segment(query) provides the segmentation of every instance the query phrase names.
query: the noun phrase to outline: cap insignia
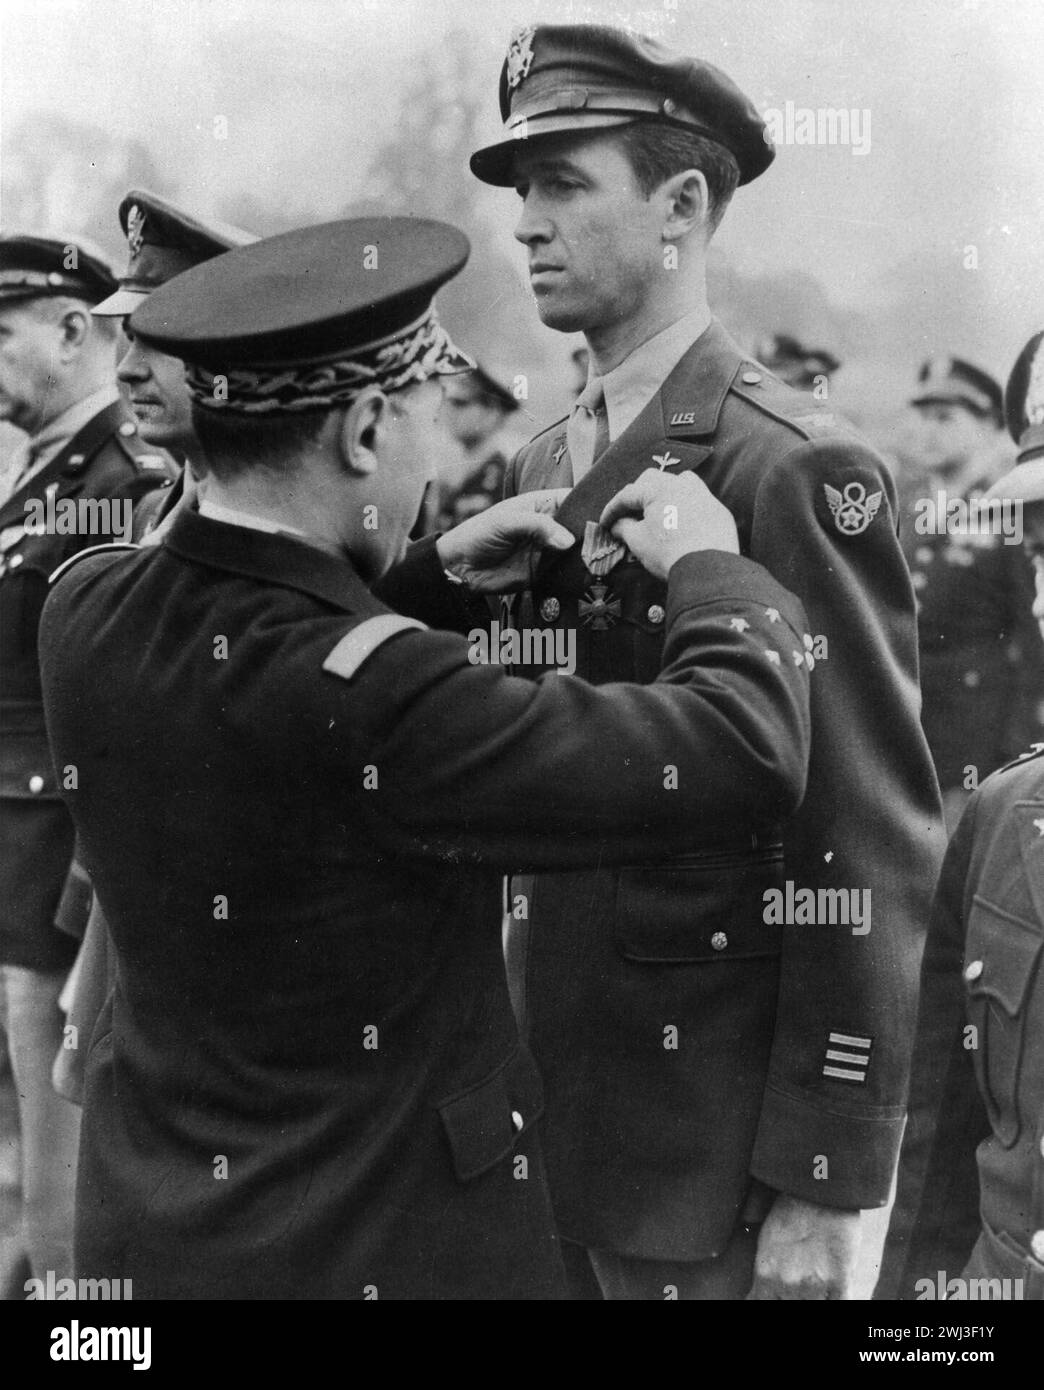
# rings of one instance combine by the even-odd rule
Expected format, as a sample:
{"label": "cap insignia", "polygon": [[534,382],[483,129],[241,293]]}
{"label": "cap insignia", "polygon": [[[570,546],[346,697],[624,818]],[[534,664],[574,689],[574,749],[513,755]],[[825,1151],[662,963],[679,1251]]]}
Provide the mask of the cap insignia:
{"label": "cap insignia", "polygon": [[514,32],[509,43],[507,58],[507,80],[509,88],[513,90],[520,85],[529,73],[533,62],[533,53],[532,44],[535,33],[535,26],[528,25],[521,27]]}
{"label": "cap insignia", "polygon": [[1039,345],[1031,364],[1024,410],[1027,425],[1038,425],[1044,423],[1044,352]]}
{"label": "cap insignia", "polygon": [[143,244],[143,235],[145,223],[145,216],[139,207],[135,204],[129,210],[127,222],[127,238],[130,251],[133,256],[139,255]]}

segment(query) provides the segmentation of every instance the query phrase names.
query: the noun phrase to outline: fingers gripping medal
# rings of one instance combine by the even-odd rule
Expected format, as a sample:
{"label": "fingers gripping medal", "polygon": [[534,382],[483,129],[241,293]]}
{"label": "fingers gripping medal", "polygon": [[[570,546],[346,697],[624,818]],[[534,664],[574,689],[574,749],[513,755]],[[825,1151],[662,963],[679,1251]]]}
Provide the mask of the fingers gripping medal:
{"label": "fingers gripping medal", "polygon": [[581,555],[587,569],[595,579],[603,579],[627,554],[625,545],[597,523],[589,520],[586,523]]}

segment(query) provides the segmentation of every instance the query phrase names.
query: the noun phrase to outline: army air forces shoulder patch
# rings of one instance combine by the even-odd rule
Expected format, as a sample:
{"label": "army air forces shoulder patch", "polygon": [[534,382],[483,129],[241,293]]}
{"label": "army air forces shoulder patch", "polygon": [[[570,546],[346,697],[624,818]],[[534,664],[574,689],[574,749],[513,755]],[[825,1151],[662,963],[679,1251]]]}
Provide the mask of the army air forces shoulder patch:
{"label": "army air forces shoulder patch", "polygon": [[849,483],[840,491],[829,484],[823,483],[825,496],[837,530],[844,536],[855,536],[865,531],[878,513],[883,495],[881,490],[868,494],[862,483],[855,481]]}

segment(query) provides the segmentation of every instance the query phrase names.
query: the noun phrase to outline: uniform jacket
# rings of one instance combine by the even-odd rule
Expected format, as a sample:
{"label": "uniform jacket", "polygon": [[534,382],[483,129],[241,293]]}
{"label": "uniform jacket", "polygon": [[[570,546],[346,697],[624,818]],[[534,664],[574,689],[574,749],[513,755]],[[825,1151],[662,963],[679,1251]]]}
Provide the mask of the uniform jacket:
{"label": "uniform jacket", "polygon": [[[580,537],[617,490],[651,466],[695,471],[735,516],[742,548],[802,599],[810,624],[787,658],[811,663],[813,739],[808,789],[801,811],[783,829],[754,824],[748,807],[707,788],[710,827],[695,838],[700,857],[666,874],[634,856],[631,867],[538,879],[527,922],[513,923],[508,955],[532,1046],[546,1079],[548,1168],[561,1232],[586,1245],[644,1257],[701,1259],[723,1248],[754,1179],[810,1201],[845,1208],[881,1206],[887,1199],[901,1130],[920,950],[942,846],[938,789],[918,717],[916,637],[910,579],[897,542],[893,482],[878,457],[849,427],[745,358],[714,322],[677,364],[656,396],[571,492],[556,518]],[[597,587],[575,550],[542,557],[529,601],[515,607],[518,623],[578,628],[578,674],[595,682],[651,680],[662,658],[663,588],[639,566],[624,561]],[[761,928],[765,892],[799,889],[869,890],[872,930],[855,934],[825,898],[816,925],[793,924],[767,938]],[[508,494],[562,485],[566,427],[562,421],[517,454],[507,479]],[[658,1044],[668,1024],[680,1029],[677,1051]]]}
{"label": "uniform jacket", "polygon": [[[917,597],[923,725],[943,789],[977,784],[1044,733],[1044,644],[1032,616],[1033,590],[1032,570],[1020,544],[1008,544],[1000,535],[955,532],[940,534],[918,532],[916,515],[903,515],[901,534]],[[940,487],[930,483],[921,487],[921,498],[934,498]],[[975,768],[975,782],[969,783],[969,768]]]}
{"label": "uniform jacket", "polygon": [[[112,539],[112,532],[103,528],[87,534],[34,534],[25,527],[38,514],[25,504],[54,497],[56,532],[61,503],[107,499],[136,503],[167,476],[168,459],[145,448],[123,404],[115,402],[95,415],[39,473],[13,492],[0,507],[0,961],[45,970],[69,965],[76,945],[55,928],[56,916],[82,924],[89,902],[89,883],[69,873],[73,855],[73,828],[61,799],[45,736],[37,650],[37,629],[51,573],[77,551]],[[115,520],[99,508],[84,517],[103,523]]]}
{"label": "uniform jacket", "polygon": [[[66,795],[118,954],[117,982],[90,1042],[79,1174],[77,1260],[81,1275],[132,1278],[135,1297],[311,1297],[551,1297],[559,1292],[560,1269],[534,1123],[543,1108],[540,1077],[515,1032],[500,949],[500,875],[507,870],[687,853],[715,816],[699,789],[740,785],[749,815],[785,815],[801,797],[807,751],[807,670],[763,659],[765,641],[793,643],[804,627],[800,607],[766,572],[737,556],[707,553],[680,560],[668,600],[664,677],[651,688],[603,692],[562,675],[534,685],[472,662],[462,636],[417,628],[375,599],[346,562],[288,537],[247,530],[184,512],[157,548],[84,557],[57,583],[43,620],[44,686],[56,759],[79,763],[79,789]],[[416,580],[388,584],[439,621],[453,605],[431,544],[420,546]],[[677,763],[683,791],[664,794],[662,767]],[[763,614],[768,606],[783,615],[771,634]]]}
{"label": "uniform jacket", "polygon": [[948,851],[935,902],[925,951],[908,1126],[902,1150],[896,1198],[876,1298],[943,1297],[952,1277],[962,1275],[978,1238],[974,1270],[981,1277],[1023,1280],[1023,1297],[1044,1298],[1044,761],[1039,750],[990,777],[970,801]]}

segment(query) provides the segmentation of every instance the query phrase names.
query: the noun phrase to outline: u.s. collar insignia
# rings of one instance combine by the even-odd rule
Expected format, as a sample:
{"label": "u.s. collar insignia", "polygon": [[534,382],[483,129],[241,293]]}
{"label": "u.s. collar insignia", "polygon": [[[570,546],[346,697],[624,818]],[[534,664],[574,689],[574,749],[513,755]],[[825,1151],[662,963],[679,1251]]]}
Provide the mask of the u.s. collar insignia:
{"label": "u.s. collar insignia", "polygon": [[597,579],[603,578],[626,554],[626,546],[609,532],[593,521],[589,520],[585,523],[585,533],[582,545],[581,556],[586,567],[593,577]]}
{"label": "u.s. collar insignia", "polygon": [[669,422],[670,426],[682,426],[693,425],[695,422],[695,411],[689,411],[687,412],[676,412],[672,414]]}
{"label": "u.s. collar insignia", "polygon": [[510,39],[507,56],[507,81],[510,90],[520,85],[529,73],[533,60],[532,40],[535,34],[535,26],[527,25],[516,30]]}
{"label": "u.s. collar insignia", "polygon": [[865,487],[859,481],[847,484],[842,493],[829,484],[824,484],[825,495],[837,529],[843,535],[854,536],[865,531],[878,512],[883,494],[879,491],[867,495]]}
{"label": "u.s. collar insignia", "polygon": [[145,223],[145,216],[136,203],[129,209],[127,223],[127,240],[132,256],[139,256],[143,243],[143,234]]}
{"label": "u.s. collar insignia", "polygon": [[560,463],[563,456],[565,455],[567,447],[565,440],[563,438],[559,443],[552,456],[552,461],[556,466]]}
{"label": "u.s. collar insignia", "polygon": [[681,462],[679,458],[672,456],[668,447],[663,454],[653,454],[652,460],[661,472]]}

